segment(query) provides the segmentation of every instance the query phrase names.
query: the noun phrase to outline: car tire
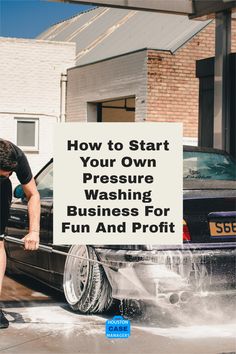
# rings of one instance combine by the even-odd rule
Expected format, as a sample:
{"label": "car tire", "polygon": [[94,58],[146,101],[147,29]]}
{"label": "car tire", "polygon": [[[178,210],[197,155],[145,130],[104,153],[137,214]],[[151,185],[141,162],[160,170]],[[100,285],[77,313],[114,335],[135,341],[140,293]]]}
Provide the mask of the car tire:
{"label": "car tire", "polygon": [[102,266],[98,263],[72,257],[69,255],[76,255],[82,257],[91,259],[96,261],[97,257],[95,251],[92,247],[83,245],[75,245],[70,248],[65,264],[63,282],[64,293],[68,303],[73,310],[86,314],[91,313],[101,313],[107,311],[112,305],[111,287]]}
{"label": "car tire", "polygon": [[145,314],[146,310],[146,305],[143,301],[139,300],[127,299],[125,299],[120,301],[119,308],[120,313],[124,318],[129,319],[139,319]]}

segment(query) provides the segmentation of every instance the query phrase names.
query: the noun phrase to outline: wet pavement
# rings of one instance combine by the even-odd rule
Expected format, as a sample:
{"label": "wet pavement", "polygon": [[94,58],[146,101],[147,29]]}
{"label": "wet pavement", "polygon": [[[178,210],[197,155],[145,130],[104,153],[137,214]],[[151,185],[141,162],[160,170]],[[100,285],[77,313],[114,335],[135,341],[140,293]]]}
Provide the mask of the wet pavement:
{"label": "wet pavement", "polygon": [[164,306],[161,311],[154,308],[147,308],[146,315],[141,319],[131,320],[131,335],[129,339],[106,339],[105,334],[105,322],[108,318],[112,318],[112,314],[108,316],[83,315],[71,312],[65,301],[63,296],[29,279],[20,277],[14,278],[5,277],[3,293],[0,302],[10,322],[10,327],[0,331],[0,352],[12,354],[17,353],[21,354],[58,353],[104,354],[108,353],[147,354],[218,354],[222,353],[229,354],[236,353],[236,323],[233,299],[216,303],[212,302],[210,307],[199,306],[195,307],[191,314],[176,307],[166,310]]}

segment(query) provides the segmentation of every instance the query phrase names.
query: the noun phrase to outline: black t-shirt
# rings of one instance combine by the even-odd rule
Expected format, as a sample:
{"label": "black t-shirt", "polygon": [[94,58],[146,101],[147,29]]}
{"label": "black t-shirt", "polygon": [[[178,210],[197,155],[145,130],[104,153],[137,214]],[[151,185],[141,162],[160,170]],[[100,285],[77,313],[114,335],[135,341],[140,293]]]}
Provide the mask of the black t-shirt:
{"label": "black t-shirt", "polygon": [[17,168],[15,171],[17,177],[21,184],[25,185],[25,184],[29,183],[33,176],[27,159],[23,151],[18,147],[12,143],[10,142],[15,154],[15,159],[17,162]]}

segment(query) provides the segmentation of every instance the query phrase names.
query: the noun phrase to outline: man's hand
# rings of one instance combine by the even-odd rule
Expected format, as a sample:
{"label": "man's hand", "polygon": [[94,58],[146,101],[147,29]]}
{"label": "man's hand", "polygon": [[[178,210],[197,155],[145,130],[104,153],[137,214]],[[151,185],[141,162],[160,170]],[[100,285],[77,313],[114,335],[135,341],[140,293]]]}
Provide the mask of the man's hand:
{"label": "man's hand", "polygon": [[21,240],[25,242],[24,243],[25,250],[29,250],[33,251],[38,249],[39,245],[39,232],[35,231],[31,231]]}

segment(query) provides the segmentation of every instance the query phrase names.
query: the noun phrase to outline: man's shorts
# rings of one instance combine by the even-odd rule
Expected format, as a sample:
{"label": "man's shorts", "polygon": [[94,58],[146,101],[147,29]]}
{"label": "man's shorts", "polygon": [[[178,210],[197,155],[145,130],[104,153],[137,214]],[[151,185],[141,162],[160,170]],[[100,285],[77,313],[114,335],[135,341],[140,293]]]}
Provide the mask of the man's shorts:
{"label": "man's shorts", "polygon": [[9,178],[4,178],[6,179],[0,179],[0,242],[1,240],[2,242],[5,231],[6,226],[8,221],[10,208],[12,197],[12,187],[11,182]]}

